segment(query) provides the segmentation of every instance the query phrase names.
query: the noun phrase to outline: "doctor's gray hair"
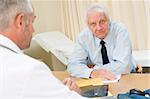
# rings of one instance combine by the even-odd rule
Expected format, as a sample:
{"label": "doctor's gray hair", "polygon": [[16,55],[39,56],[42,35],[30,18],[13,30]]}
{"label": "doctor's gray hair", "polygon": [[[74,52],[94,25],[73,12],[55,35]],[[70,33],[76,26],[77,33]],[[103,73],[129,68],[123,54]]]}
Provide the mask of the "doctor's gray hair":
{"label": "doctor's gray hair", "polygon": [[8,27],[9,23],[13,21],[14,19],[15,21],[16,16],[20,13],[29,14],[33,13],[33,8],[31,3],[30,0],[0,0],[0,30],[6,29]]}
{"label": "doctor's gray hair", "polygon": [[105,17],[107,18],[108,22],[110,22],[110,18],[107,10],[104,6],[97,3],[92,4],[88,9],[87,9],[85,17],[87,25],[88,23],[88,18],[90,13],[94,11],[101,12],[99,13],[104,13]]}

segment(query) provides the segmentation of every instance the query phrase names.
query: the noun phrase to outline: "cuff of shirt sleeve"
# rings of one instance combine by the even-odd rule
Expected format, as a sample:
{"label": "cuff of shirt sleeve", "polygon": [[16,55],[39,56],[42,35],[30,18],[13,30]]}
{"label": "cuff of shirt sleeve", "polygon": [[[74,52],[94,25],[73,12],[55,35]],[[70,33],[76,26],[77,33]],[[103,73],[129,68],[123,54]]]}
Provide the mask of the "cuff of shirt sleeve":
{"label": "cuff of shirt sleeve", "polygon": [[90,78],[91,72],[95,69],[87,69],[85,70],[84,71],[84,72],[82,76],[84,77],[82,78]]}
{"label": "cuff of shirt sleeve", "polygon": [[89,78],[92,78],[92,72],[95,70],[93,69],[90,74]]}

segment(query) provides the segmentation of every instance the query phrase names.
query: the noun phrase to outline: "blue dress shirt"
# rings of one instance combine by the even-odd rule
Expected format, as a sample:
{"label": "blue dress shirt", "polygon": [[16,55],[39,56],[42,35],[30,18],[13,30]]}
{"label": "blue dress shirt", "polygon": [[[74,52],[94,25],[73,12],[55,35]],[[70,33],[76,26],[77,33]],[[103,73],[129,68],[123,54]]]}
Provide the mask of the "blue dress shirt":
{"label": "blue dress shirt", "polygon": [[[127,73],[131,72],[131,71],[135,66],[135,61],[133,60],[132,53],[131,43],[129,37],[127,29],[125,25],[119,22],[110,22],[109,25],[109,31],[107,35],[103,40],[105,41],[105,45],[107,49],[107,52],[110,63],[103,65],[101,53],[101,46],[100,42],[101,40],[93,35],[93,34],[88,27],[86,28],[82,31],[77,39],[75,46],[74,51],[72,55],[69,60],[68,67],[67,69],[72,76],[74,76],[84,78],[89,78],[89,77],[91,73],[94,69],[100,69],[104,68],[106,69],[115,75]],[[86,65],[90,64],[95,65],[94,68],[90,68]]]}

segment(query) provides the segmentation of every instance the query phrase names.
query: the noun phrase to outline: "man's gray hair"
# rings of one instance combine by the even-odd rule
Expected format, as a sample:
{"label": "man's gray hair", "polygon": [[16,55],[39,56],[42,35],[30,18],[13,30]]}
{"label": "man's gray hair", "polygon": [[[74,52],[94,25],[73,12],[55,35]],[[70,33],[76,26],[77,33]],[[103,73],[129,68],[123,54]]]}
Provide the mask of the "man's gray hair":
{"label": "man's gray hair", "polygon": [[30,1],[31,0],[0,0],[0,30],[2,30],[8,27],[9,23],[13,20],[14,20],[17,14],[22,13],[28,14],[33,13],[33,10],[32,5]]}
{"label": "man's gray hair", "polygon": [[101,13],[105,13],[104,14],[110,23],[110,18],[107,10],[104,6],[97,3],[95,3],[93,4],[87,9],[85,17],[86,19],[87,24],[88,22],[88,17],[91,12],[96,11]]}

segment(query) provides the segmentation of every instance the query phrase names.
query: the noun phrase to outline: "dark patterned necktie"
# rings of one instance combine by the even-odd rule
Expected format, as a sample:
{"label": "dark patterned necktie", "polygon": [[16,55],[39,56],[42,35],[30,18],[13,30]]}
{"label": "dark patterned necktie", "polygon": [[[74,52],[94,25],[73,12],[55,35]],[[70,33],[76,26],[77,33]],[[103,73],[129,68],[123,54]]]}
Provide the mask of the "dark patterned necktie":
{"label": "dark patterned necktie", "polygon": [[103,65],[109,63],[109,60],[107,54],[107,50],[105,46],[105,43],[102,39],[100,43],[102,47],[101,50],[102,57],[103,63]]}

